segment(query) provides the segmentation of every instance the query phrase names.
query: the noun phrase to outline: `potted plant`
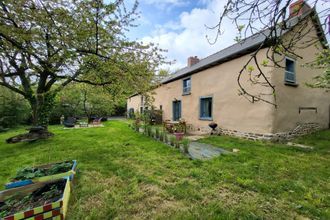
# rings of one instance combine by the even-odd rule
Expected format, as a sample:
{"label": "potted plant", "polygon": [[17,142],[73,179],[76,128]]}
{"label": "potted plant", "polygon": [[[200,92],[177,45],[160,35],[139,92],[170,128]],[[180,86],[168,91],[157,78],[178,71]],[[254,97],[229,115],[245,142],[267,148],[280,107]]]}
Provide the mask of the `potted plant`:
{"label": "potted plant", "polygon": [[180,119],[179,123],[174,126],[174,134],[176,138],[177,141],[181,141],[185,133],[186,127],[186,122],[182,119]]}

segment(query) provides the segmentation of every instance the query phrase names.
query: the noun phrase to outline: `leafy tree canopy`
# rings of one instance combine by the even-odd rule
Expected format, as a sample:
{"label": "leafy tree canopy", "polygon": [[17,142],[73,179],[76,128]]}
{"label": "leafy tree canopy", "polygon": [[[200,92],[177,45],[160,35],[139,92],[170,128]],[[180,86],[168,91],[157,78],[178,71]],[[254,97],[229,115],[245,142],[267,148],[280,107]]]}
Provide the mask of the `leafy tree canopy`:
{"label": "leafy tree canopy", "polygon": [[49,113],[54,101],[56,93],[72,82],[83,83],[98,86],[106,86],[110,90],[119,94],[127,88],[138,91],[147,90],[153,77],[154,70],[162,59],[158,48],[128,40],[125,36],[126,31],[133,27],[136,16],[137,2],[128,10],[123,0],[110,1],[94,0],[5,0],[0,2],[0,85],[6,87],[27,99],[32,108],[34,124],[47,125]]}

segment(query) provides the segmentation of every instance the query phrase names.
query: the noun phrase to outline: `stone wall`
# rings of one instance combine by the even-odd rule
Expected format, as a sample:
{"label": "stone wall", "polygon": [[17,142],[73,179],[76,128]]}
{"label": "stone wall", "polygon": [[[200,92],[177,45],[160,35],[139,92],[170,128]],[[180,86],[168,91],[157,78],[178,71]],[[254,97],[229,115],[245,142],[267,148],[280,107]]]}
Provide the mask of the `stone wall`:
{"label": "stone wall", "polygon": [[[234,136],[247,139],[254,140],[259,140],[280,141],[285,141],[290,140],[296,137],[306,135],[322,129],[322,127],[317,123],[299,123],[292,131],[288,132],[262,134],[244,132],[222,128],[220,127],[216,129],[216,134],[221,135],[225,135]],[[188,127],[188,131],[193,133],[197,132],[202,133],[210,133],[211,129],[207,127],[195,128],[194,129],[192,125]]]}

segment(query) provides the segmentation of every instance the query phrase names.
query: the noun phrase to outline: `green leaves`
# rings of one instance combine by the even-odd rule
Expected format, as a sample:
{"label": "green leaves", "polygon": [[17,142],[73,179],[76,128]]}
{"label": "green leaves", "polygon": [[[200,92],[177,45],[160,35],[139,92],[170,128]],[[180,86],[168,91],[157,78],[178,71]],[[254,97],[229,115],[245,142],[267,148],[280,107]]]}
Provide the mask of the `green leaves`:
{"label": "green leaves", "polygon": [[163,60],[160,49],[151,45],[146,45],[133,41],[128,40],[125,35],[130,28],[135,26],[134,22],[137,17],[137,1],[129,9],[125,6],[124,1],[111,2],[99,0],[94,1],[90,0],[55,0],[31,1],[20,0],[14,1],[5,0],[1,3],[0,12],[0,84],[23,96],[28,99],[33,110],[40,110],[34,116],[34,122],[44,125],[48,123],[48,115],[49,109],[53,104],[51,100],[39,102],[38,97],[47,95],[50,91],[56,93],[69,84],[75,82],[105,87],[111,95],[116,94],[120,97],[137,92],[142,93],[150,90],[155,70]]}
{"label": "green leaves", "polygon": [[253,72],[255,68],[253,66],[249,65],[248,67],[247,65],[247,70],[250,74],[251,73]]}
{"label": "green leaves", "polygon": [[13,178],[16,180],[20,180],[33,179],[37,177],[40,177],[62,173],[69,171],[72,167],[72,162],[62,162],[64,163],[59,163],[55,164],[49,168],[38,168],[28,167],[18,170],[16,176]]}
{"label": "green leaves", "polygon": [[315,77],[314,76],[314,81],[311,83],[306,83],[306,85],[312,88],[321,88],[326,90],[330,90],[330,49],[324,49],[319,52],[315,61],[306,65],[310,67],[310,68],[319,69],[324,69],[324,73]]}

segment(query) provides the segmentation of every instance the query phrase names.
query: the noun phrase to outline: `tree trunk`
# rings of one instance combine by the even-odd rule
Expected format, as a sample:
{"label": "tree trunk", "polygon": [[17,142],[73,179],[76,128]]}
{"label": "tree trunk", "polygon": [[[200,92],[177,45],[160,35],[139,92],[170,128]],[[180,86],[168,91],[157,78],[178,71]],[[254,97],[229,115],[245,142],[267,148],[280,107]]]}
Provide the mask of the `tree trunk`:
{"label": "tree trunk", "polygon": [[46,139],[52,137],[54,134],[48,131],[49,116],[54,104],[55,93],[47,92],[49,93],[37,94],[36,96],[32,96],[29,100],[32,110],[32,117],[33,127],[29,129],[28,133],[17,135],[6,140],[7,144],[8,143],[29,142],[34,141],[41,139]]}
{"label": "tree trunk", "polygon": [[54,104],[55,93],[48,92],[43,94],[38,94],[30,99],[29,100],[30,105],[32,109],[32,122],[33,126],[41,126],[46,128],[48,127],[50,112],[52,111]]}

